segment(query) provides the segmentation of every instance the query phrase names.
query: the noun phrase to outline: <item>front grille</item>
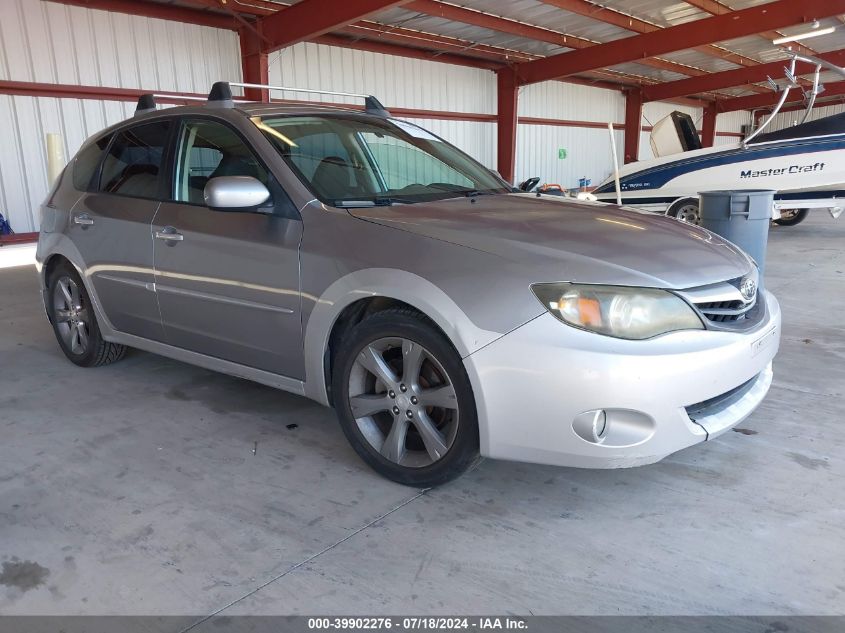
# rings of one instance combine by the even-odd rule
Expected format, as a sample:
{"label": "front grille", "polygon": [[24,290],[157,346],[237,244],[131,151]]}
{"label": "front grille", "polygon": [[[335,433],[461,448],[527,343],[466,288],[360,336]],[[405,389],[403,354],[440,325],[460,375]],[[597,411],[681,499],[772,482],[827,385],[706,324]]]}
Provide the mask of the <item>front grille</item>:
{"label": "front grille", "polygon": [[713,322],[733,322],[746,319],[756,304],[756,297],[755,300],[749,303],[744,302],[740,300],[720,301],[716,301],[696,303],[696,306],[707,319]]}

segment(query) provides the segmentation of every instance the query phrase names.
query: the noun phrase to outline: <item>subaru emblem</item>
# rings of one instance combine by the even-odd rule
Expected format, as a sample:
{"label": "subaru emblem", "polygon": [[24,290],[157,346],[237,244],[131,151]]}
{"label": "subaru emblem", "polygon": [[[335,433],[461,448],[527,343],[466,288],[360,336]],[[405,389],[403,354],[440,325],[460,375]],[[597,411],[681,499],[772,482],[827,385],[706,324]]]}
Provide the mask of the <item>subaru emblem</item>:
{"label": "subaru emblem", "polygon": [[756,283],[753,278],[747,277],[742,280],[739,289],[741,294],[746,301],[751,301],[755,297],[756,291]]}

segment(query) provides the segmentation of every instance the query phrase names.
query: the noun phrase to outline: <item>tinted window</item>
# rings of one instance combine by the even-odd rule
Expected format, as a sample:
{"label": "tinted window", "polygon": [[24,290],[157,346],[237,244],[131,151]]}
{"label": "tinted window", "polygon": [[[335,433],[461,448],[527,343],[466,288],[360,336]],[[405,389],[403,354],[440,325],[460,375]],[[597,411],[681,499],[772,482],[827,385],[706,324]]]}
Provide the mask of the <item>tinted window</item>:
{"label": "tinted window", "polygon": [[108,152],[104,161],[100,179],[100,191],[136,197],[158,198],[160,190],[160,178],[170,122],[162,121],[137,126],[118,133]]}
{"label": "tinted window", "polygon": [[111,135],[107,135],[91,144],[78,153],[73,164],[73,183],[75,188],[80,191],[86,191],[90,189],[92,185],[92,181],[98,169],[103,153],[111,139]]}
{"label": "tinted window", "polygon": [[173,200],[198,204],[204,204],[203,192],[206,184],[211,178],[225,176],[251,176],[269,186],[268,174],[255,155],[241,138],[228,126],[212,121],[191,121],[184,124],[180,138],[174,185]]}

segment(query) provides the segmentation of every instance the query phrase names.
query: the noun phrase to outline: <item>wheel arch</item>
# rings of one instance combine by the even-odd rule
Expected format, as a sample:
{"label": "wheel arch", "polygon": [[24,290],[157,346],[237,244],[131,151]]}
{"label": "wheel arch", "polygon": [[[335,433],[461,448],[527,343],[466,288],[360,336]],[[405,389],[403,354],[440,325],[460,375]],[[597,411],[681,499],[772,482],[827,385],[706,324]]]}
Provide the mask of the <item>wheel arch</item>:
{"label": "wheel arch", "polygon": [[368,269],[351,273],[336,281],[319,298],[313,298],[313,307],[304,325],[305,395],[325,405],[331,406],[330,379],[332,346],[336,345],[343,333],[370,314],[395,307],[407,307],[417,312],[439,330],[462,358],[505,334],[480,329],[447,294],[433,283],[410,272],[390,269]]}

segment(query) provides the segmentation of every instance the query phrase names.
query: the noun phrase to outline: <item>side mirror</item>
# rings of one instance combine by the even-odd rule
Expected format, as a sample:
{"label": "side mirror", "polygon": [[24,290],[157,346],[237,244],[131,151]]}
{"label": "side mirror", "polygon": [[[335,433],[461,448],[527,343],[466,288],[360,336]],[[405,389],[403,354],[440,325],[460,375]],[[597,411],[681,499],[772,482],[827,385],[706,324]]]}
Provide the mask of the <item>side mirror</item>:
{"label": "side mirror", "polygon": [[204,187],[204,200],[206,205],[213,210],[224,211],[252,211],[256,210],[270,199],[270,193],[266,186],[252,176],[223,176],[210,179]]}

